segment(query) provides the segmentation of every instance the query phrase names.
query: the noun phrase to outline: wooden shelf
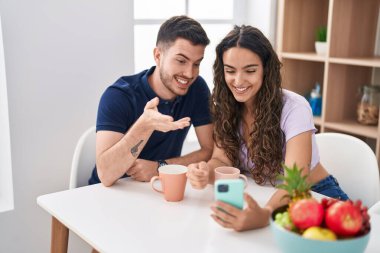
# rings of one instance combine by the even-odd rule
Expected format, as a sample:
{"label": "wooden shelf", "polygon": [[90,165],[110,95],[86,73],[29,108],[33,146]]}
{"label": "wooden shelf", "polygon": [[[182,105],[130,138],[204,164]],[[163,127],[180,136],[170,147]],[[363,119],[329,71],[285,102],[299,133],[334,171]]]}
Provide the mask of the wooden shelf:
{"label": "wooden shelf", "polygon": [[378,137],[378,127],[376,126],[369,126],[360,124],[353,120],[343,120],[345,121],[335,122],[325,122],[324,125],[325,127],[330,129],[344,132],[371,138],[377,139]]}
{"label": "wooden shelf", "polygon": [[[376,68],[380,68],[380,56],[374,56],[377,41],[380,0],[316,0],[312,1],[298,0],[278,0],[277,39],[277,52],[283,64],[282,73],[283,87],[302,95],[308,94],[314,87],[316,82],[321,84],[323,106],[322,107],[322,117],[314,117],[314,123],[320,132],[327,132],[334,131],[354,135],[376,144],[371,146],[380,164],[380,126],[370,126],[359,124],[356,120],[357,105],[360,99],[359,91],[362,86],[372,84]],[[321,26],[327,26],[327,41],[328,49],[326,55],[319,55],[315,53],[315,30]]]}
{"label": "wooden shelf", "polygon": [[284,52],[279,56],[285,59],[293,59],[298,60],[311,61],[322,62],[326,61],[326,56],[319,55],[314,52],[306,52],[298,53]]}
{"label": "wooden shelf", "polygon": [[379,56],[377,57],[364,57],[346,58],[342,58],[332,57],[327,60],[331,63],[341,64],[352,65],[360,66],[375,67],[380,67],[380,58]]}
{"label": "wooden shelf", "polygon": [[304,95],[309,94],[311,90],[315,87],[315,83],[318,82],[321,84],[323,83],[324,71],[325,63],[317,61],[308,61],[296,59],[282,58],[283,67],[282,72],[283,88],[291,90],[299,94]]}

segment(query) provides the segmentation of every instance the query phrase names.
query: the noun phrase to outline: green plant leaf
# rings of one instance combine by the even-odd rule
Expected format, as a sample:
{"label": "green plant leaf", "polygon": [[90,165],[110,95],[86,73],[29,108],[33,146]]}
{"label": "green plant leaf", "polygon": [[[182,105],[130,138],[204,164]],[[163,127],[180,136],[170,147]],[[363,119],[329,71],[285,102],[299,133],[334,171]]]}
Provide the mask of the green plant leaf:
{"label": "green plant leaf", "polygon": [[317,28],[316,33],[316,41],[325,42],[326,42],[327,38],[327,30],[326,26],[321,26]]}
{"label": "green plant leaf", "polygon": [[279,174],[276,178],[283,181],[283,183],[276,186],[277,188],[285,190],[288,192],[288,197],[292,199],[299,198],[303,198],[309,196],[310,196],[310,189],[312,185],[310,184],[306,181],[308,175],[302,176],[302,173],[303,169],[297,168],[299,167],[295,164],[294,163],[293,167],[288,167],[284,164],[282,164],[282,166],[284,170],[284,175]]}

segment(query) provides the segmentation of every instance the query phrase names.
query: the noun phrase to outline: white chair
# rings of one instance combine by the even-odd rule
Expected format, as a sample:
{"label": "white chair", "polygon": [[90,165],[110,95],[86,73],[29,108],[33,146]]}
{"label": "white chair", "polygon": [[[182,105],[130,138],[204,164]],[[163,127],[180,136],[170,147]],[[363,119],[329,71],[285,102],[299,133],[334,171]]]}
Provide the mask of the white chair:
{"label": "white chair", "polygon": [[376,156],[368,145],[360,139],[349,135],[337,133],[321,133],[316,135],[316,140],[319,150],[321,163],[328,171],[332,175],[337,178],[341,187],[347,194],[353,200],[361,199],[363,203],[369,208],[380,199],[380,190],[379,171]]}
{"label": "white chair", "polygon": [[88,185],[88,180],[95,165],[96,157],[96,133],[95,126],[92,126],[82,134],[77,143],[73,157],[71,168],[70,181],[69,189],[71,189],[83,186]]}
{"label": "white chair", "polygon": [[369,208],[368,212],[370,215],[374,215],[375,214],[380,215],[380,201],[379,201],[373,205]]}

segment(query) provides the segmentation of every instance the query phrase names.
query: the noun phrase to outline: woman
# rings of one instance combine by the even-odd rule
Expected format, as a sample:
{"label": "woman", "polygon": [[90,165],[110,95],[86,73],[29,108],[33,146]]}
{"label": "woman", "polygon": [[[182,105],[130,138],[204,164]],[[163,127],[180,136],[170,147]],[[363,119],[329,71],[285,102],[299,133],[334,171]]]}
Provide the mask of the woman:
{"label": "woman", "polygon": [[[314,185],[312,190],[334,198],[348,199],[347,195],[341,190],[335,178],[328,173],[319,162],[319,156],[314,135],[316,131],[310,106],[304,98],[290,91],[281,89],[281,77],[280,72],[281,64],[269,41],[258,29],[244,25],[235,27],[219,44],[216,48],[216,59],[213,67],[214,71],[214,88],[212,96],[211,107],[215,126],[213,136],[215,143],[213,154],[210,161],[189,165],[188,177],[192,186],[197,189],[201,189],[214,182],[214,168],[221,166],[233,166],[239,168],[242,172],[251,174],[255,182],[262,185],[268,183],[275,185],[277,175],[282,172],[281,163],[291,166],[295,163],[302,169],[304,174],[309,174],[308,181]],[[278,207],[287,203],[285,190],[278,189],[264,207],[260,207],[248,194],[244,195],[247,206],[243,211],[222,202],[216,202],[212,207],[213,212],[212,216],[216,222],[225,227],[241,231],[267,226],[271,212]]]}

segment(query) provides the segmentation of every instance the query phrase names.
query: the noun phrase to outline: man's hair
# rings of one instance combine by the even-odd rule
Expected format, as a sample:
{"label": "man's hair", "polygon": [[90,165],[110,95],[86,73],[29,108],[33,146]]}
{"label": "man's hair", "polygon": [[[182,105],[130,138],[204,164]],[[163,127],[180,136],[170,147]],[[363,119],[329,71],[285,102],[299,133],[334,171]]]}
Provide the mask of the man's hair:
{"label": "man's hair", "polygon": [[206,33],[200,24],[200,23],[193,19],[184,15],[179,16],[175,16],[169,19],[162,24],[159,30],[157,37],[156,46],[161,46],[165,47],[169,46],[174,43],[176,39],[181,38],[185,39],[189,41],[194,45],[202,45],[207,46],[210,41]]}

